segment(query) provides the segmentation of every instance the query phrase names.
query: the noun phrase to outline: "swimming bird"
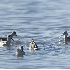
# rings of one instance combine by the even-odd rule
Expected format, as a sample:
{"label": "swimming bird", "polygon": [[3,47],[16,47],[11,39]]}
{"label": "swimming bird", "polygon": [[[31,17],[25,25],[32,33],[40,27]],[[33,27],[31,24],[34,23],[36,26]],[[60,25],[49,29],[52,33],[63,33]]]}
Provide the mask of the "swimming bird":
{"label": "swimming bird", "polygon": [[0,37],[0,45],[3,46],[10,46],[11,40],[15,41],[11,38],[14,36],[17,36],[15,31],[10,34],[6,36],[8,37]]}
{"label": "swimming bird", "polygon": [[17,57],[23,57],[24,54],[25,56],[25,52],[23,51],[23,47],[22,45],[20,50],[18,47],[16,54]]}
{"label": "swimming bird", "polygon": [[33,38],[29,45],[29,49],[32,50],[38,50],[39,49],[35,41],[34,42]]}
{"label": "swimming bird", "polygon": [[70,41],[70,36],[68,36],[68,32],[66,31],[63,33],[64,37],[64,41],[65,43],[69,41]]}

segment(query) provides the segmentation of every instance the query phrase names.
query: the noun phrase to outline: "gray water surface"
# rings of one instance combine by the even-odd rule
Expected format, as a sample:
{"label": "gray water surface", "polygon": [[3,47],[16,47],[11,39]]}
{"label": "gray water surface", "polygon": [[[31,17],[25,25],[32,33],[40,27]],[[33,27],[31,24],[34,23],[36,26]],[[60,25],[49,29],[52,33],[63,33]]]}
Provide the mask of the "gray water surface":
{"label": "gray water surface", "polygon": [[[59,36],[61,36],[64,31],[67,30],[70,36],[70,0],[0,0],[0,36],[4,37],[5,36],[6,36],[13,31],[16,31],[18,36],[16,37],[14,37],[15,42],[17,41],[18,43],[14,43],[10,48],[2,47],[0,47],[0,68],[4,69],[8,68],[25,69],[55,69],[55,68],[59,69],[63,69],[70,68],[70,44],[64,44],[61,41],[59,45]],[[36,51],[32,51],[28,50],[28,46],[31,39],[34,39],[37,43],[39,47],[41,50]],[[25,54],[24,57],[21,57],[17,58],[15,54],[16,54],[16,51],[17,47],[21,46],[22,44],[24,47]],[[60,38],[61,39],[64,37]]]}

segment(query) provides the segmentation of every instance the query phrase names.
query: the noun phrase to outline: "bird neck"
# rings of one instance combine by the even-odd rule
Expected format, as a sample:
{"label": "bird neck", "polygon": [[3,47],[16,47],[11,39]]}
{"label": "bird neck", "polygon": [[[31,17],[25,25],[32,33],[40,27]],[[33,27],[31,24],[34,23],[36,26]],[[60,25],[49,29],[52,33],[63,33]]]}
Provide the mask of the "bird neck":
{"label": "bird neck", "polygon": [[12,38],[13,36],[13,34],[9,34],[11,35]]}
{"label": "bird neck", "polygon": [[67,35],[64,35],[64,41],[67,41]]}
{"label": "bird neck", "polygon": [[8,42],[11,42],[11,38],[9,36],[7,39]]}
{"label": "bird neck", "polygon": [[23,52],[23,47],[21,47],[21,51]]}

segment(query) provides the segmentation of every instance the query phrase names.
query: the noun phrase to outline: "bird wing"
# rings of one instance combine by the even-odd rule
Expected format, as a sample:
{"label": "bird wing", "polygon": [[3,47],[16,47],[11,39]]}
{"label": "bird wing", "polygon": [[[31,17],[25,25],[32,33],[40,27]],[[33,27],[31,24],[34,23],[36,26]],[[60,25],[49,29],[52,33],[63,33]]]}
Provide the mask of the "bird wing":
{"label": "bird wing", "polygon": [[0,40],[5,41],[7,41],[7,38],[3,37],[0,37]]}

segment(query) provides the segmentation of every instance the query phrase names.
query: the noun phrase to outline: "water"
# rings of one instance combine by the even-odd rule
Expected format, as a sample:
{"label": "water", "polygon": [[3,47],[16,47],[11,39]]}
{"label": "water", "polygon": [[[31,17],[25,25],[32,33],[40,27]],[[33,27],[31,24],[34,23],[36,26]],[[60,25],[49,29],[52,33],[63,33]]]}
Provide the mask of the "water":
{"label": "water", "polygon": [[[16,31],[18,36],[16,37],[14,37],[15,43],[9,48],[4,47],[0,47],[0,68],[4,69],[7,68],[26,69],[55,69],[53,68],[63,69],[70,68],[70,44],[63,44],[63,42],[60,42],[59,44],[59,39],[63,39],[61,38],[59,38],[65,30],[67,30],[70,36],[70,0],[0,0],[0,36],[6,36],[13,31]],[[41,50],[36,51],[32,51],[32,52],[28,50],[28,46],[31,39],[34,39],[37,43],[39,47]],[[17,47],[18,47],[23,44],[25,53],[24,57],[21,57],[17,58],[15,54],[16,52]]]}

